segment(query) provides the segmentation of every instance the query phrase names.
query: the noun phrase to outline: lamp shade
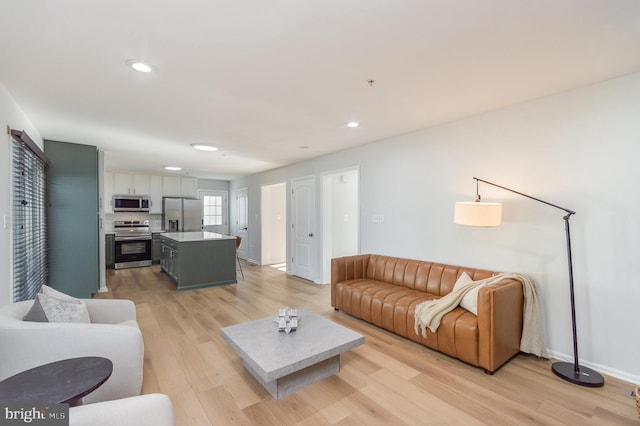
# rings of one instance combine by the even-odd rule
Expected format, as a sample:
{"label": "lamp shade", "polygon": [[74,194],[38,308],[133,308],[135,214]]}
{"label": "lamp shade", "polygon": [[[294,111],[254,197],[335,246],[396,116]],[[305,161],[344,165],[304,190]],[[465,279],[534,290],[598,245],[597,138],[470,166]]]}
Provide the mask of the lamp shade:
{"label": "lamp shade", "polygon": [[501,225],[502,209],[502,203],[473,202],[456,202],[454,214],[454,223],[471,226],[492,227]]}

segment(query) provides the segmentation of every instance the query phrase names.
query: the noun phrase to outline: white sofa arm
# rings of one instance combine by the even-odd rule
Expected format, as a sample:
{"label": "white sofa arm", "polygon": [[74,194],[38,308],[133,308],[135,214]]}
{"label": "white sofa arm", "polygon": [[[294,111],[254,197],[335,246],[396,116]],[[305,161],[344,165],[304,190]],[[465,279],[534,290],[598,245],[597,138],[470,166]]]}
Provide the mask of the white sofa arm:
{"label": "white sofa arm", "polygon": [[69,426],[138,426],[142,425],[169,426],[175,426],[174,415],[172,405],[168,396],[163,394],[147,394],[123,399],[79,406],[69,408]]}
{"label": "white sofa arm", "polygon": [[86,306],[92,323],[115,324],[125,321],[136,320],[136,310],[135,305],[132,301],[121,299],[82,299]]}
{"label": "white sofa arm", "polygon": [[144,347],[141,332],[137,327],[125,325],[61,323],[33,323],[23,322],[22,327],[14,329],[0,329],[0,380],[36,366],[64,359],[85,356],[100,356],[110,359],[113,363],[113,372],[110,378],[100,387],[83,399],[87,403],[103,401],[139,395],[141,390],[142,382]]}

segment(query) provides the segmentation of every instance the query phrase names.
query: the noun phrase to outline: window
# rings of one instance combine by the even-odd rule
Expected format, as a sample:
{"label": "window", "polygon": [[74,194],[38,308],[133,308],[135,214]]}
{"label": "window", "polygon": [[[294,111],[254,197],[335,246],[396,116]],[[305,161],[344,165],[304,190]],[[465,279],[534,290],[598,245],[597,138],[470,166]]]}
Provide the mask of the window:
{"label": "window", "polygon": [[223,197],[217,195],[213,196],[209,195],[205,195],[203,198],[203,206],[204,210],[203,219],[203,226],[218,225],[223,225]]}
{"label": "window", "polygon": [[38,146],[23,132],[12,130],[12,213],[13,217],[12,236],[12,264],[13,302],[33,299],[43,284],[48,282],[48,239],[46,202],[47,192],[47,177],[48,161]]}

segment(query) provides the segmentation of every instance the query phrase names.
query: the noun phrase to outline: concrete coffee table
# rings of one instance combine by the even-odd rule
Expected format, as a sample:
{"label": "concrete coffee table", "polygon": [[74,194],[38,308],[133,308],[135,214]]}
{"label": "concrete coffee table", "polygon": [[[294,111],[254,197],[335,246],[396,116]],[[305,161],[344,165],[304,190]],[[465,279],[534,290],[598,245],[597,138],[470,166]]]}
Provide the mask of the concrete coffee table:
{"label": "concrete coffee table", "polygon": [[265,388],[274,398],[279,399],[313,383],[337,373],[340,367],[340,353],[364,344],[364,336],[345,328],[307,310],[299,309],[298,316],[301,320],[297,329],[289,334],[278,330],[278,325],[274,320],[276,316],[227,327],[221,329],[221,335],[242,358],[244,366]]}

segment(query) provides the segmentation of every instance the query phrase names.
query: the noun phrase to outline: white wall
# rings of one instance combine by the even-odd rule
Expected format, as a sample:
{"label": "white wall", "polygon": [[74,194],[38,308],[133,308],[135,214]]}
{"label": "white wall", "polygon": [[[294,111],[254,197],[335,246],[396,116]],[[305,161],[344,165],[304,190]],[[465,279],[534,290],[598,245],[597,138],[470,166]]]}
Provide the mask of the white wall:
{"label": "white wall", "polygon": [[[546,342],[552,354],[559,357],[573,358],[564,226],[562,211],[481,183],[480,189],[485,201],[500,200],[505,203],[503,225],[498,228],[472,228],[454,225],[452,221],[454,201],[473,200],[475,193],[474,175],[578,211],[571,220],[580,358],[581,363],[606,373],[640,383],[640,363],[636,362],[640,349],[640,323],[637,319],[640,296],[640,199],[637,195],[638,161],[640,155],[640,73],[463,120],[370,144],[231,182],[231,191],[244,186],[250,188],[250,219],[257,218],[261,184],[312,174],[319,176],[326,171],[360,164],[361,251],[528,274],[537,282]],[[259,224],[250,224],[251,239],[260,239]],[[260,259],[259,246],[251,245],[250,257]],[[372,215],[384,215],[384,223],[372,223]]]}
{"label": "white wall", "polygon": [[0,306],[12,301],[11,287],[10,244],[11,235],[10,231],[11,223],[11,193],[10,189],[11,181],[11,163],[10,154],[11,138],[5,130],[6,126],[16,130],[23,130],[42,148],[44,144],[39,133],[1,83],[0,84],[0,122],[3,126],[0,131],[4,136],[0,138],[1,142],[0,153]]}
{"label": "white wall", "polygon": [[204,179],[197,179],[197,190],[210,190],[229,191],[229,181],[224,180]]}

